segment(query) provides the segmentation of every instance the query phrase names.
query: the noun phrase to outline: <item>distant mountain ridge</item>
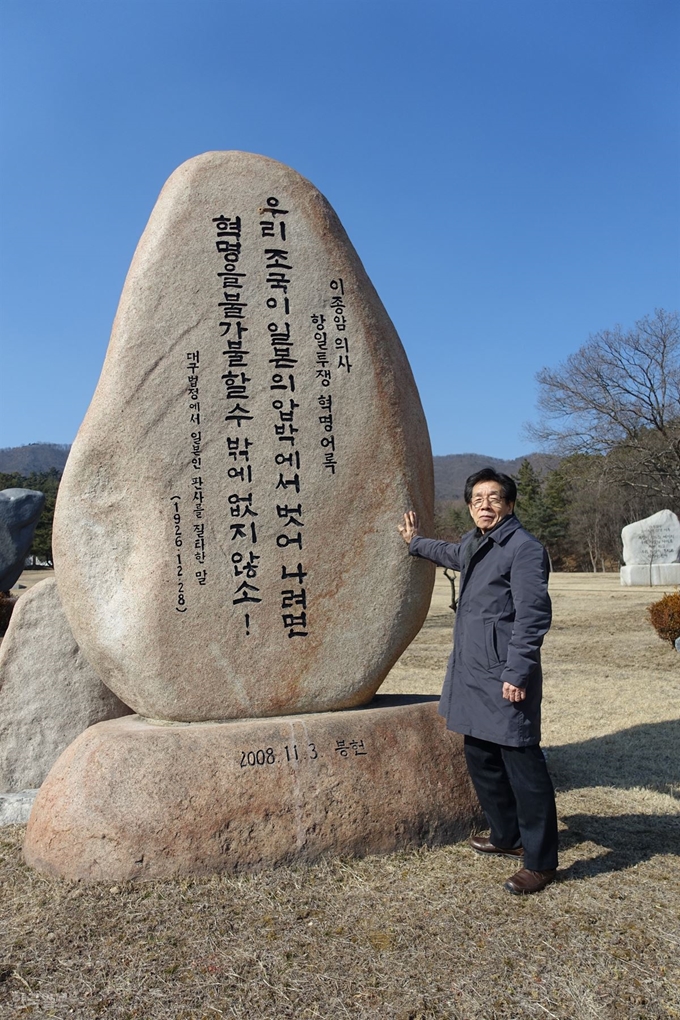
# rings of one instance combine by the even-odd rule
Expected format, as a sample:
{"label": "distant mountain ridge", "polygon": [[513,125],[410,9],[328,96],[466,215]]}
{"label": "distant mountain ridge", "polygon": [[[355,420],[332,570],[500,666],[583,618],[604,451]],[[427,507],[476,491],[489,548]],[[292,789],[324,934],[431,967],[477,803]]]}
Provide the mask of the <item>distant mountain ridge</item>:
{"label": "distant mountain ridge", "polygon": [[[557,465],[559,458],[547,454],[533,453],[510,461],[474,453],[439,456],[434,456],[435,497],[438,501],[462,499],[465,480],[472,473],[486,466],[490,466],[509,475],[516,475],[523,460],[528,459],[534,468],[541,474],[552,469]],[[33,443],[23,446],[0,449],[0,472],[25,475],[47,471],[54,468],[62,472],[71,446],[63,444]]]}
{"label": "distant mountain ridge", "polygon": [[469,475],[488,466],[511,476],[515,476],[524,460],[528,460],[536,471],[542,475],[558,466],[560,458],[551,454],[533,453],[510,460],[506,460],[473,453],[433,456],[435,483],[435,499],[438,501],[463,499],[465,481]]}
{"label": "distant mountain ridge", "polygon": [[68,444],[33,443],[28,445],[0,449],[0,473],[17,473],[25,476],[34,473],[39,473],[48,471],[52,468],[63,471],[70,448]]}

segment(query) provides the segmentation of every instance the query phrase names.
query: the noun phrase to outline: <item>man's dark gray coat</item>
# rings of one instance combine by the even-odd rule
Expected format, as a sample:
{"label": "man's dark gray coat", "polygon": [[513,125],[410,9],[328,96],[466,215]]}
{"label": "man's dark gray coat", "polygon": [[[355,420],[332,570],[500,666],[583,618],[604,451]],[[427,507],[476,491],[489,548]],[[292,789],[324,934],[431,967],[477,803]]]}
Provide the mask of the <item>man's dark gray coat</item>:
{"label": "man's dark gray coat", "polygon": [[[460,572],[458,605],[454,631],[454,647],[448,666],[439,709],[450,730],[503,745],[521,747],[540,742],[540,712],[542,689],[540,649],[551,622],[551,605],[548,589],[549,561],[545,550],[512,513],[505,518],[474,547],[480,536],[476,529],[468,533],[456,544],[415,536],[409,546],[409,552]],[[514,703],[501,696],[504,682],[526,689],[526,700]]]}

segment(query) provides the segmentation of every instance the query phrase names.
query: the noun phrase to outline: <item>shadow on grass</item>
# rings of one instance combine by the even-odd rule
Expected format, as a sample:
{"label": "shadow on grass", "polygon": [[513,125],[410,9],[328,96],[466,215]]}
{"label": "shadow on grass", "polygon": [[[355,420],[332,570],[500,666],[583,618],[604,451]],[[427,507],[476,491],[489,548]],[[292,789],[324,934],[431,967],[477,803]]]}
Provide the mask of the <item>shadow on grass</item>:
{"label": "shadow on grass", "polygon": [[549,768],[557,789],[562,791],[587,787],[612,787],[621,789],[644,788],[665,794],[680,800],[680,719],[656,723],[642,724],[615,733],[566,745],[546,747]]}
{"label": "shadow on grass", "polygon": [[[641,724],[616,733],[571,744],[546,748],[549,768],[557,790],[562,791],[584,788],[647,789],[680,800],[680,760],[677,749],[680,744],[680,719],[651,724]],[[603,852],[592,858],[578,860],[559,873],[562,880],[578,879],[626,869],[660,854],[680,855],[680,814],[577,814],[560,817],[567,829],[560,832],[561,851],[589,842],[603,848]]]}
{"label": "shadow on grass", "polygon": [[577,860],[567,868],[560,870],[560,880],[580,879],[596,876],[600,874],[625,870],[658,855],[678,856],[680,852],[680,815],[629,814],[610,816],[583,814],[560,816],[560,821],[567,827],[559,833],[561,852],[589,841],[604,849],[597,856]]}

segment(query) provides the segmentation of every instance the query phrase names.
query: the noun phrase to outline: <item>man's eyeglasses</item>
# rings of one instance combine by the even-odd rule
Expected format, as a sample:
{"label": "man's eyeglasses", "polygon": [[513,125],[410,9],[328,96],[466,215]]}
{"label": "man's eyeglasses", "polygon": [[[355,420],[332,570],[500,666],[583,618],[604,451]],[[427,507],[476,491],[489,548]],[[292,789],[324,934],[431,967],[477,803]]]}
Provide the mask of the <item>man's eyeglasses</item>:
{"label": "man's eyeglasses", "polygon": [[483,497],[477,497],[471,500],[471,506],[475,509],[480,509],[486,502],[493,507],[501,507],[505,501],[502,495],[491,494]]}

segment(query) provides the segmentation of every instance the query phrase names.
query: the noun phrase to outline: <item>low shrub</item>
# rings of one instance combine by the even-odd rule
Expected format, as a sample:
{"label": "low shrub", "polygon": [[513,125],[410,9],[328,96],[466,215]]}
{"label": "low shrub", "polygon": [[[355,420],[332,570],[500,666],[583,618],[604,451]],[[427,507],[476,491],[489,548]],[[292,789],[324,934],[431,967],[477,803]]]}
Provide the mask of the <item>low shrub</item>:
{"label": "low shrub", "polygon": [[652,624],[661,639],[669,641],[673,644],[680,635],[680,590],[670,594],[668,594],[648,607],[649,616]]}

